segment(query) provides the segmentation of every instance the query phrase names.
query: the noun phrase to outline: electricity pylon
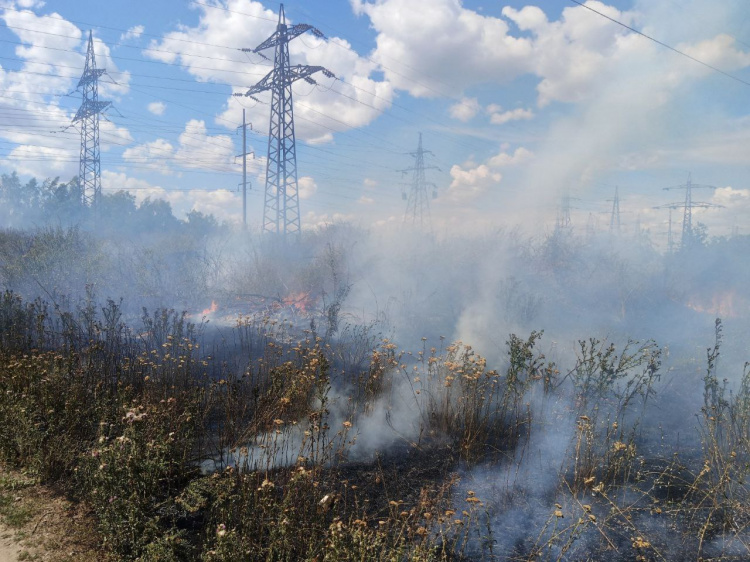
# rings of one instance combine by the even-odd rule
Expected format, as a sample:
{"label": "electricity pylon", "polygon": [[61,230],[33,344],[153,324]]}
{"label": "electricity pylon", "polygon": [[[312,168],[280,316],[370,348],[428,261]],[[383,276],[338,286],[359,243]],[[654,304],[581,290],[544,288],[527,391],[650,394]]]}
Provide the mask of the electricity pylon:
{"label": "electricity pylon", "polygon": [[440,169],[435,166],[425,166],[424,159],[424,154],[433,154],[432,152],[423,149],[422,140],[422,134],[420,131],[418,147],[416,151],[408,153],[415,158],[415,163],[413,167],[401,170],[402,175],[412,171],[412,178],[411,187],[408,196],[404,190],[401,195],[407,202],[404,218],[404,224],[407,224],[410,219],[413,226],[420,225],[418,227],[431,229],[431,224],[430,207],[428,191],[431,186],[432,190],[432,198],[437,198],[437,187],[434,183],[426,182],[425,170],[430,169]]}
{"label": "electricity pylon", "polygon": [[556,221],[556,231],[562,231],[571,228],[571,201],[577,199],[570,196],[569,193],[564,193],[561,198],[560,204]]}
{"label": "electricity pylon", "polygon": [[611,233],[617,232],[619,234],[621,229],[620,210],[619,187],[616,185],[614,199],[610,200],[613,204],[612,209],[610,220],[610,224],[609,229]]}
{"label": "electricity pylon", "polygon": [[247,174],[247,156],[250,155],[255,156],[253,151],[248,153],[247,148],[247,129],[249,125],[251,132],[252,130],[252,123],[247,123],[246,118],[246,112],[243,107],[243,122],[241,126],[237,127],[237,130],[242,129],[243,153],[240,155],[243,159],[243,179],[241,184],[242,188],[242,200],[243,209],[242,216],[243,230],[247,230],[247,191],[248,187]]}
{"label": "electricity pylon", "polygon": [[270,90],[272,95],[268,142],[268,150],[264,204],[263,232],[279,234],[285,241],[290,234],[299,237],[301,232],[292,91],[292,83],[301,79],[311,84],[317,84],[311,76],[319,71],[328,77],[334,77],[333,73],[321,66],[290,65],[288,42],[309,30],[317,37],[323,37],[323,33],[307,23],[287,26],[283,4],[281,3],[276,31],[255,49],[242,49],[243,52],[251,52],[266,57],[260,52],[266,49],[275,48],[274,69],[243,95],[256,100],[255,94]]}
{"label": "electricity pylon", "polygon": [[80,91],[82,95],[81,105],[73,119],[73,123],[80,122],[81,140],[78,185],[83,205],[97,207],[101,196],[101,178],[99,136],[99,116],[111,103],[98,100],[98,79],[106,73],[106,69],[97,69],[93,45],[92,32],[90,31],[85,65],[84,70],[76,89]]}
{"label": "electricity pylon", "polygon": [[653,209],[665,209],[665,208],[669,210],[668,220],[667,241],[668,251],[670,254],[674,252],[674,247],[673,224],[672,211],[683,207],[683,203],[675,202],[677,203],[670,203],[663,205],[653,207]]}
{"label": "electricity pylon", "polygon": [[692,198],[692,189],[718,189],[714,186],[694,184],[691,179],[691,174],[688,174],[688,178],[686,184],[664,188],[664,190],[685,190],[685,198],[684,203],[673,203],[661,206],[674,209],[679,208],[683,208],[683,220],[682,227],[681,248],[687,248],[691,246],[695,240],[692,222],[692,212],[694,208],[717,208],[722,206],[705,202],[695,202]]}

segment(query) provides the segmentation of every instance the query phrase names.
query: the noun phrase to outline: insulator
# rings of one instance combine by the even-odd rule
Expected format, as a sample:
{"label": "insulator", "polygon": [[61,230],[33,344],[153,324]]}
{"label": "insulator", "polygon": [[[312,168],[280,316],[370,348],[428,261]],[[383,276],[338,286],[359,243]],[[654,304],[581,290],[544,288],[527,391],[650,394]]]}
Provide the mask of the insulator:
{"label": "insulator", "polygon": [[433,199],[437,199],[437,190],[434,190],[432,193],[432,197]]}
{"label": "insulator", "polygon": [[405,200],[407,199],[407,196],[405,192],[402,192],[402,199]]}

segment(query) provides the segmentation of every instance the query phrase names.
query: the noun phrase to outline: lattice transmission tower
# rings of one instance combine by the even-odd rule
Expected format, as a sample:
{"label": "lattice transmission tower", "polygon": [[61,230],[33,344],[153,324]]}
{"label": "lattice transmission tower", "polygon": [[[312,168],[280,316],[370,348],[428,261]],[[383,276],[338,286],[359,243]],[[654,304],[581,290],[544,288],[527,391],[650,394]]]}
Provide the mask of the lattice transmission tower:
{"label": "lattice transmission tower", "polygon": [[80,132],[81,136],[78,184],[83,204],[87,206],[97,206],[101,196],[101,174],[99,140],[99,116],[106,108],[110,106],[112,102],[98,101],[98,79],[106,73],[106,69],[97,69],[93,44],[92,32],[90,30],[84,71],[76,88],[82,94],[82,102],[72,122],[80,124]]}
{"label": "lattice transmission tower", "polygon": [[286,240],[289,235],[299,236],[301,231],[295,138],[292,87],[293,83],[301,79],[313,85],[317,84],[311,75],[320,72],[333,79],[333,73],[321,66],[291,65],[288,45],[290,41],[308,31],[320,38],[324,37],[322,32],[308,24],[287,25],[284,8],[281,3],[276,31],[255,49],[242,49],[243,52],[251,52],[263,56],[262,51],[275,47],[274,69],[244,94],[236,94],[257,100],[255,94],[270,90],[272,95],[268,141],[268,150],[262,232],[279,234]]}
{"label": "lattice transmission tower", "polygon": [[683,208],[682,234],[681,239],[681,248],[687,248],[693,245],[695,241],[695,234],[692,222],[693,208],[718,208],[723,206],[711,203],[693,201],[692,194],[692,189],[709,189],[713,190],[717,189],[715,186],[694,184],[691,179],[691,174],[688,174],[687,182],[681,185],[663,188],[665,190],[685,190],[685,196],[684,203],[672,203],[661,206],[673,209]]}
{"label": "lattice transmission tower", "polygon": [[610,219],[610,223],[609,227],[610,233],[615,233],[619,234],[621,229],[620,208],[619,187],[616,185],[614,197],[612,200],[606,200],[612,202],[612,209]]}
{"label": "lattice transmission tower", "polygon": [[560,203],[558,208],[555,226],[555,230],[558,232],[568,231],[572,227],[571,212],[572,208],[571,201],[579,199],[577,198],[571,197],[569,193],[564,192],[560,199]]}
{"label": "lattice transmission tower", "polygon": [[425,154],[433,154],[432,152],[423,149],[422,135],[420,131],[417,151],[408,153],[416,160],[413,167],[401,170],[402,174],[412,173],[412,178],[409,194],[402,190],[402,197],[407,203],[404,219],[404,225],[410,222],[414,226],[431,228],[430,204],[430,188],[432,188],[431,198],[437,198],[437,186],[433,183],[426,181],[425,169],[440,169],[436,166],[425,166],[424,158]]}

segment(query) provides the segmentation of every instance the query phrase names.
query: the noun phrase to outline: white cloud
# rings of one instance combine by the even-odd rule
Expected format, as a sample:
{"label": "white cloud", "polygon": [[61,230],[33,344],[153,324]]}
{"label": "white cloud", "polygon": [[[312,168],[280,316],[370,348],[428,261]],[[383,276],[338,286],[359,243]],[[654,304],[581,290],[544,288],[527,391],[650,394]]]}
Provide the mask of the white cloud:
{"label": "white cloud", "polygon": [[123,152],[123,160],[136,164],[140,167],[148,168],[159,172],[166,175],[173,173],[171,162],[174,158],[174,148],[171,143],[163,139],[157,139],[157,140],[134,146],[127,149]]}
{"label": "white cloud", "polygon": [[698,220],[706,223],[709,228],[709,235],[726,235],[731,234],[734,227],[738,228],[740,233],[746,235],[750,234],[747,218],[750,214],[750,189],[735,189],[731,187],[715,189],[711,202],[722,207],[702,217],[698,212]]}
{"label": "white cloud", "polygon": [[377,180],[370,178],[365,178],[363,182],[363,186],[370,188],[377,186],[379,182]]}
{"label": "white cloud", "polygon": [[[28,1],[9,5],[0,18],[19,39],[22,45],[15,47],[15,55],[22,60],[20,72],[0,68],[0,87],[4,96],[0,101],[0,110],[13,116],[0,132],[0,138],[17,144],[3,160],[3,166],[21,173],[41,177],[60,175],[65,181],[78,172],[78,147],[80,139],[76,128],[62,130],[72,122],[75,110],[67,110],[60,107],[60,94],[66,94],[75,88],[84,67],[87,38],[79,28],[56,13],[38,15],[28,8],[40,9],[45,3]],[[103,119],[100,124],[102,153],[109,151],[114,145],[131,143],[132,139],[128,130]],[[108,100],[110,95],[118,95],[128,91],[129,73],[117,74],[118,85],[100,81],[100,99]],[[95,37],[94,44],[98,66],[113,71],[117,70],[109,55],[109,48]]]}
{"label": "white cloud", "polygon": [[125,33],[120,36],[120,41],[125,41],[131,39],[138,39],[142,35],[146,28],[142,25],[137,25],[128,29]]}
{"label": "white cloud", "polygon": [[[235,150],[233,140],[229,135],[208,135],[204,120],[191,120],[186,123],[184,131],[180,134],[176,146],[164,139],[158,139],[128,148],[123,153],[124,160],[154,169],[165,175],[174,173],[180,169],[192,169],[211,170],[221,172],[237,172],[241,169],[235,159]],[[250,174],[257,173],[265,165],[265,158],[248,160],[248,170]]]}
{"label": "white cloud", "polygon": [[138,205],[147,198],[154,199],[161,199],[170,203],[174,215],[178,218],[184,219],[187,214],[194,210],[213,215],[218,219],[236,222],[241,221],[241,194],[223,189],[219,189],[211,191],[198,190],[192,191],[174,191],[128,175],[122,172],[102,170],[102,187],[105,193],[110,193],[120,190],[128,191],[134,195]]}
{"label": "white cloud", "polygon": [[474,118],[481,108],[477,98],[462,98],[459,102],[451,106],[449,109],[450,116],[455,119],[466,122]]}
{"label": "white cloud", "polygon": [[493,168],[497,168],[507,166],[512,166],[524,163],[533,158],[533,153],[524,147],[518,147],[512,155],[502,151],[488,160],[488,165]]}
{"label": "white cloud", "polygon": [[[688,60],[677,60],[656,45],[582,6],[565,7],[558,20],[550,20],[539,7],[503,8],[501,18],[483,15],[464,7],[459,0],[351,0],[354,13],[368,16],[376,34],[376,47],[371,57],[379,63],[387,79],[396,87],[419,97],[454,96],[482,83],[504,84],[523,74],[538,75],[538,105],[543,107],[554,101],[577,103],[592,99],[603,84],[624,67],[636,70],[644,54],[653,59],[668,57],[679,81],[690,75],[705,75],[709,70]],[[692,44],[677,44],[688,54],[729,70],[743,68],[750,64],[750,55],[737,48],[734,39],[723,33]],[[596,0],[589,0],[586,5],[625,24],[640,27],[653,9],[651,4],[638,6],[642,11],[623,11]],[[518,109],[493,117],[496,124],[532,117],[529,109]],[[450,114],[456,119],[467,120],[474,116],[469,108],[454,104]],[[659,31],[664,31],[666,19],[651,20]],[[662,80],[669,83],[669,73],[662,73]],[[510,24],[523,34],[517,34]]]}
{"label": "white cloud", "polygon": [[324,228],[333,224],[340,223],[346,223],[354,221],[354,215],[345,213],[317,213],[313,211],[309,211],[304,216],[301,222],[303,230],[312,230],[320,228]]}
{"label": "white cloud", "polygon": [[511,121],[532,119],[534,117],[534,113],[528,109],[519,108],[503,112],[491,112],[490,119],[490,123],[497,125],[501,125]]}
{"label": "white cloud", "polygon": [[64,182],[76,175],[78,171],[78,163],[74,158],[73,153],[65,146],[55,147],[40,146],[33,144],[19,145],[13,148],[7,156],[2,159],[2,163],[22,175],[28,175],[38,177],[55,177],[60,176]]}
{"label": "white cloud", "polygon": [[355,0],[351,3],[356,14],[367,15],[377,33],[376,46],[371,57],[381,64],[386,78],[398,88],[420,97],[450,96],[460,93],[470,86],[486,82],[506,83],[528,69],[533,48],[529,39],[510,36],[508,24],[502,19],[484,16],[463,7],[460,0],[379,0],[372,2]]}
{"label": "white cloud", "polygon": [[451,168],[450,173],[452,181],[447,191],[447,198],[449,202],[465,204],[473,201],[485,193],[493,186],[499,184],[503,176],[498,172],[494,171],[486,164],[476,165],[472,163],[468,163],[463,166],[455,165]]}
{"label": "white cloud", "polygon": [[[393,94],[391,85],[386,81],[372,79],[370,75],[377,69],[376,65],[348,48],[349,43],[340,38],[322,39],[306,33],[303,37],[291,42],[289,47],[292,64],[306,64],[326,67],[335,74],[338,80],[325,77],[321,72],[313,76],[319,87],[299,80],[293,87],[295,94],[295,132],[298,139],[316,143],[331,142],[334,133],[370,124],[381,112],[390,107]],[[275,31],[277,16],[270,10],[266,10],[261,3],[253,0],[227,0],[227,10],[218,10],[196,6],[201,10],[199,24],[194,27],[181,26],[179,30],[167,33],[160,42],[153,42],[151,46],[164,52],[144,50],[146,56],[167,62],[179,62],[187,66],[188,72],[200,80],[233,85],[233,93],[245,93],[252,84],[261,80],[270,70],[269,63],[258,55],[250,54],[238,64],[237,50],[206,45],[234,45],[250,48],[256,47]],[[257,103],[249,99],[229,97],[225,110],[220,117],[230,122],[239,121],[243,107],[247,110],[247,117],[256,130],[265,131],[268,127],[270,94],[266,92],[256,97],[265,103]],[[193,55],[214,57],[210,66],[205,64],[205,59]],[[253,16],[253,25],[247,26],[248,18]],[[243,74],[239,77],[235,71],[242,67]],[[218,121],[225,126],[227,121]]]}
{"label": "white cloud", "polygon": [[159,101],[149,103],[147,107],[148,111],[155,115],[163,115],[166,109],[166,104]]}
{"label": "white cloud", "polygon": [[303,176],[298,179],[298,186],[299,198],[303,200],[310,199],[317,191],[318,187],[312,177],[307,176]]}
{"label": "white cloud", "polygon": [[470,160],[461,165],[453,165],[450,171],[452,180],[447,192],[445,200],[449,203],[467,204],[472,202],[489,191],[500,183],[503,177],[498,168],[517,166],[529,161],[533,157],[533,153],[524,147],[518,147],[512,154],[507,152],[507,145],[503,145],[499,153],[489,158],[485,163],[479,164]]}
{"label": "white cloud", "polygon": [[[701,41],[694,45],[686,44],[677,46],[689,55],[707,64],[721,69],[725,71],[734,71],[750,66],[750,53],[737,49],[737,42],[734,37],[724,34],[720,34],[710,39]],[[709,68],[695,64],[692,69],[701,74],[706,75],[712,72]]]}

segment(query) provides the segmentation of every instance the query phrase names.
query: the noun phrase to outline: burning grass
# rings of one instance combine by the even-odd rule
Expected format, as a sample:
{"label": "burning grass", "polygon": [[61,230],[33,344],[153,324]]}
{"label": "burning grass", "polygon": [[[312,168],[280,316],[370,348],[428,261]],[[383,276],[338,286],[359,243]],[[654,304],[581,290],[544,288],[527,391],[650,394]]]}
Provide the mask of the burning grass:
{"label": "burning grass", "polygon": [[742,559],[748,557],[748,473],[750,465],[750,371],[733,393],[717,374],[722,326],[708,355],[697,437],[679,449],[653,436],[659,424],[643,424],[659,388],[662,354],[654,343],[632,343],[620,349],[597,340],[581,341],[575,364],[566,372],[538,351],[542,333],[508,338],[506,361],[495,370],[467,344],[441,344],[409,354],[365,328],[344,328],[339,339],[319,335],[314,328],[298,332],[281,321],[240,319],[231,336],[211,344],[184,316],[165,309],[143,314],[137,332],[124,324],[116,301],[98,307],[91,298],[68,313],[6,292],[0,299],[0,450],[5,463],[23,468],[42,482],[56,483],[94,514],[104,552],[120,560],[563,560]]}

